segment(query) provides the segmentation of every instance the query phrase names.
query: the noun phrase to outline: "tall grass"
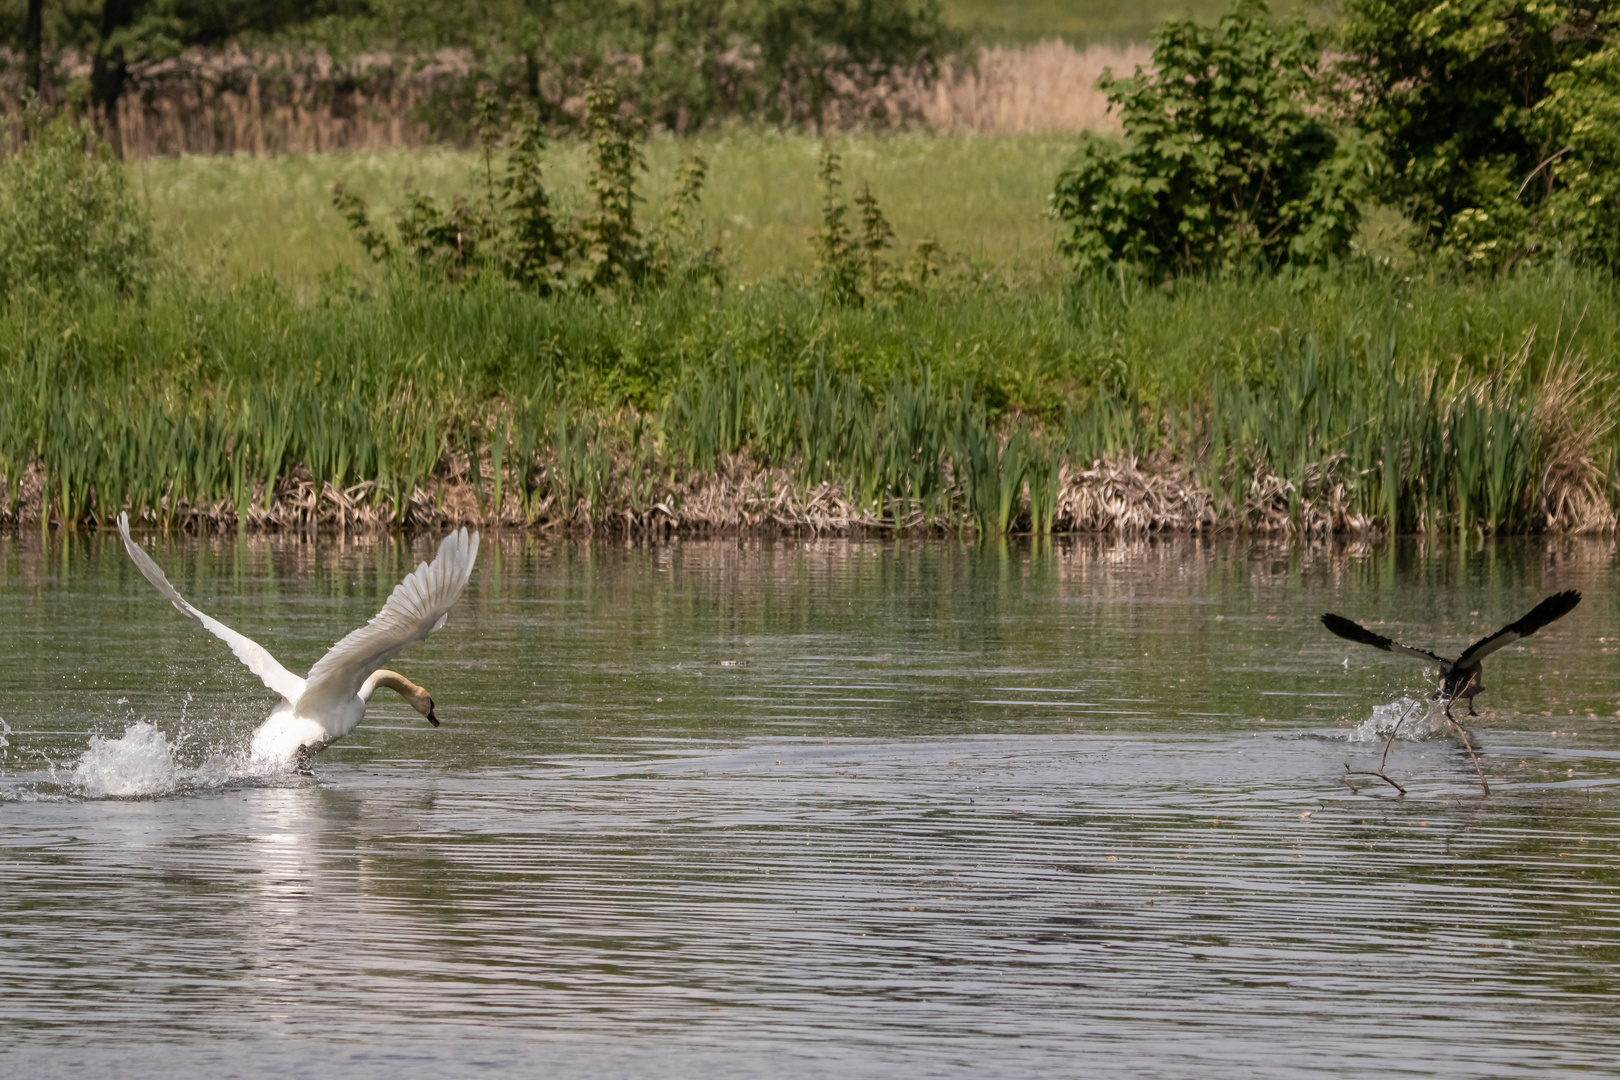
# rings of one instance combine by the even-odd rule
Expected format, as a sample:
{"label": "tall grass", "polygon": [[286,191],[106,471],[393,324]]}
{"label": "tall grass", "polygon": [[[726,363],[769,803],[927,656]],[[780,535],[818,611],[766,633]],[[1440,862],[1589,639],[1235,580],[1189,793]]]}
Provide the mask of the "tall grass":
{"label": "tall grass", "polygon": [[660,512],[673,520],[701,477],[771,472],[806,502],[834,488],[859,520],[881,527],[967,527],[986,532],[1063,527],[1067,494],[1098,461],[1134,461],[1207,491],[1232,527],[1512,531],[1611,524],[1617,451],[1600,399],[1615,371],[1616,312],[1610,282],[1562,272],[1467,287],[1386,277],[1192,283],[1170,293],[1099,280],[1065,294],[960,282],[858,309],[826,308],[811,288],[787,282],[735,291],[668,290],[611,300],[531,297],[489,282],[453,290],[398,276],[369,298],[335,290],[306,305],[264,278],[226,291],[169,282],[142,305],[108,297],[79,304],[14,303],[0,314],[0,511],[15,520],[26,498],[61,523],[106,520],[125,506],[185,525],[276,523],[309,499],[379,523],[449,516],[517,524],[643,522]]}

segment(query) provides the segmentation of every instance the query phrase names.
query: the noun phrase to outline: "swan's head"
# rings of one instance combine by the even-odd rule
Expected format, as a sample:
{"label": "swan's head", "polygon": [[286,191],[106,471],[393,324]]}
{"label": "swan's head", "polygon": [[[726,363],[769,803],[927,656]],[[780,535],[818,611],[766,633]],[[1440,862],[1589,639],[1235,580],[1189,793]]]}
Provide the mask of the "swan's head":
{"label": "swan's head", "polygon": [[362,688],[362,696],[369,699],[369,691],[379,686],[391,688],[404,697],[409,704],[420,713],[435,727],[441,726],[436,714],[433,698],[425,688],[412,682],[394,671],[378,670],[370,679],[367,686]]}

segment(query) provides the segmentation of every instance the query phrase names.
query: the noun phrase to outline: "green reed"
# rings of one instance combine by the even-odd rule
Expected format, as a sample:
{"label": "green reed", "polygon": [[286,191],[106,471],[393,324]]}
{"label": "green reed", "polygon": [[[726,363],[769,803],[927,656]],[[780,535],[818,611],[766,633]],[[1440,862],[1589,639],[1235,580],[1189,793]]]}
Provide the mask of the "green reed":
{"label": "green reed", "polygon": [[[249,517],[295,486],[357,498],[377,516],[402,521],[450,480],[465,480],[485,515],[598,524],[623,511],[643,516],[669,485],[737,460],[784,471],[807,491],[828,482],[873,521],[997,532],[1059,526],[1060,480],[1112,458],[1171,463],[1214,494],[1218,510],[1235,525],[1256,522],[1255,477],[1279,477],[1291,517],[1337,498],[1351,517],[1383,529],[1518,531],[1534,526],[1551,462],[1569,457],[1548,419],[1550,352],[1519,347],[1529,327],[1558,324],[1545,281],[1479,286],[1451,298],[1496,332],[1495,343],[1438,355],[1439,328],[1454,324],[1439,286],[1411,286],[1414,304],[1310,329],[1306,316],[1332,310],[1266,283],[1185,285],[1178,296],[1114,284],[1082,295],[984,288],[913,296],[855,311],[831,311],[793,282],[722,293],[676,289],[607,302],[534,298],[503,288],[442,289],[400,278],[371,298],[335,293],[305,306],[263,281],[225,292],[175,283],[156,290],[148,303],[88,299],[71,310],[47,305],[0,308],[0,513],[16,518],[26,470],[36,469],[52,518],[103,522],[126,505],[170,518],[203,512],[222,522]],[[1586,279],[1563,279],[1592,308],[1579,338],[1601,377],[1617,335],[1606,292]],[[1613,437],[1582,448],[1606,492],[1620,479]],[[1210,335],[1262,314],[1279,320],[1266,334]],[[1188,338],[1170,349],[1150,315]],[[1566,407],[1594,412],[1591,392]],[[1218,316],[1212,304],[1223,297],[1237,309]]]}
{"label": "green reed", "polygon": [[1341,345],[1328,352],[1313,338],[1278,351],[1268,380],[1257,386],[1218,380],[1212,387],[1206,473],[1212,488],[1221,489],[1223,474],[1236,478],[1262,471],[1287,481],[1291,515],[1297,518],[1302,502],[1341,487],[1353,510],[1396,531],[1439,528],[1513,533],[1527,527],[1537,492],[1538,464],[1552,451],[1534,427],[1533,410],[1544,389],[1523,365],[1485,377],[1471,377],[1456,369],[1447,374],[1431,368],[1406,373],[1397,365],[1394,342]]}

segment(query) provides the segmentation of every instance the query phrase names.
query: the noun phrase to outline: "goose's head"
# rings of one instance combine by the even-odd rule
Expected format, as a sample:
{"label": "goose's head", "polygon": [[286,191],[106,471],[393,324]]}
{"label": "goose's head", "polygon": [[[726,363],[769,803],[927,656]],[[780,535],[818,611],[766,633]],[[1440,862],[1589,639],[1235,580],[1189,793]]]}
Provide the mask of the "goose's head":
{"label": "goose's head", "polygon": [[[436,716],[433,698],[425,688],[412,682],[396,672],[385,670],[378,670],[369,681],[370,688],[385,687],[396,691],[434,727],[440,726],[440,722]],[[369,698],[369,693],[362,695]]]}

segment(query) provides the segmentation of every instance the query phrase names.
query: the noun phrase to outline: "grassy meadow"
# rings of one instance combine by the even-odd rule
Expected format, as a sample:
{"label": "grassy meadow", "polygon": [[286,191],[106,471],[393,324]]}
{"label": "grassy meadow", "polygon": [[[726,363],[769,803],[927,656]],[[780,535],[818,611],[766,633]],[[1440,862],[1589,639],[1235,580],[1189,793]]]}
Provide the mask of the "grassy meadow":
{"label": "grassy meadow", "polygon": [[[262,158],[243,156],[151,158],[131,164],[160,232],[181,267],[226,285],[267,274],[307,300],[323,274],[340,265],[370,281],[378,275],[330,202],[332,186],[341,182],[367,199],[380,217],[404,202],[407,182],[438,198],[480,186],[480,154],[446,147]],[[952,257],[1024,278],[1043,279],[1061,270],[1052,245],[1055,225],[1045,214],[1054,178],[1072,149],[1073,137],[898,134],[886,137],[836,138],[827,143],[842,154],[847,188],[869,182],[897,234],[902,251],[929,235]],[[642,216],[657,212],[681,158],[696,149],[708,160],[709,179],[701,204],[706,239],[720,245],[728,275],[737,282],[756,282],[811,269],[809,238],[820,222],[816,162],[824,142],[804,135],[746,131],[688,139],[656,138],[648,143]],[[566,140],[549,147],[547,174],[555,201],[566,214],[577,208],[586,184],[584,145]]]}

